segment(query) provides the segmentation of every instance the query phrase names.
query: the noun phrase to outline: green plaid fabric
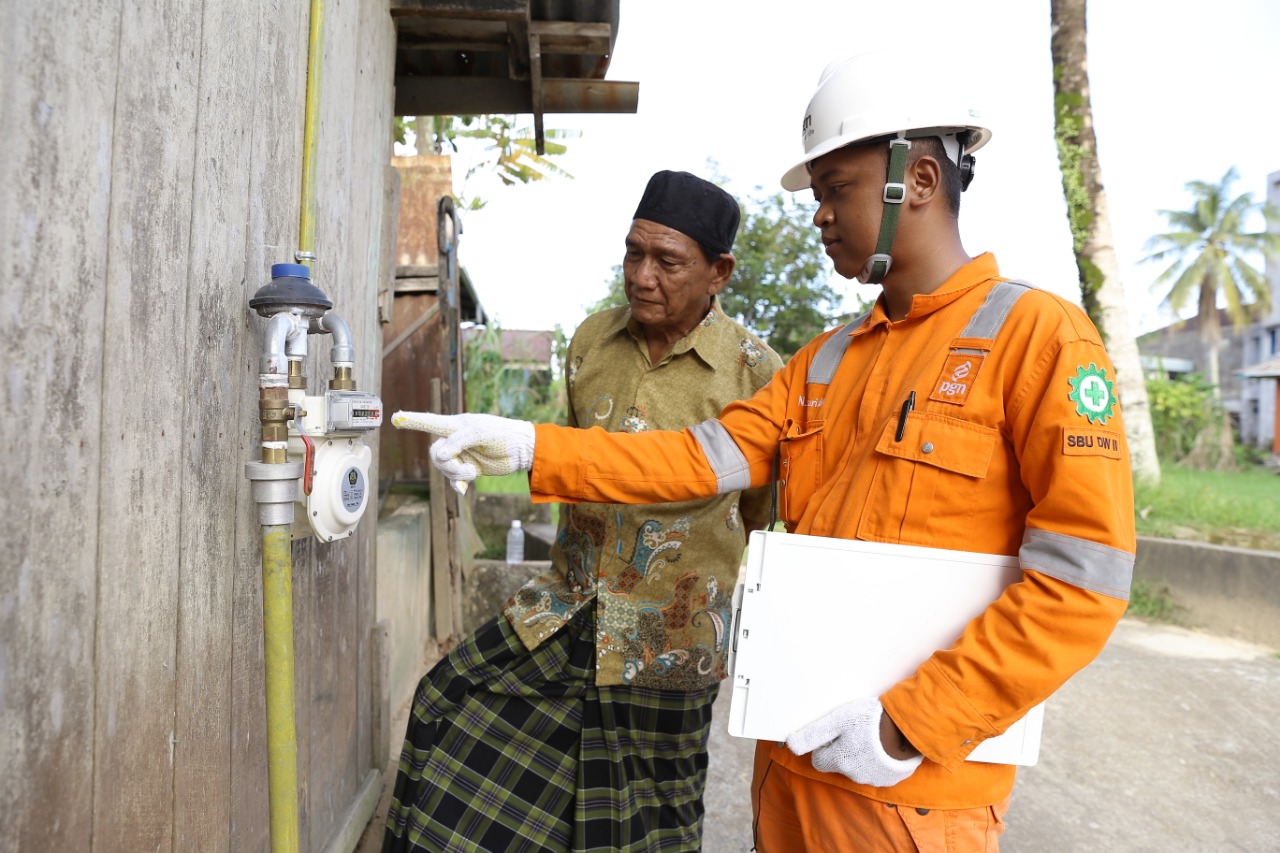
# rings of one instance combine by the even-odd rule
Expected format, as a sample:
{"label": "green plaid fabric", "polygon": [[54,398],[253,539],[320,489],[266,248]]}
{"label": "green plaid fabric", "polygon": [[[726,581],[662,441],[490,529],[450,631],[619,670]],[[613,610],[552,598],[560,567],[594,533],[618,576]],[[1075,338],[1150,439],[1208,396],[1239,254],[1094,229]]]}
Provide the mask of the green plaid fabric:
{"label": "green plaid fabric", "polygon": [[631,853],[700,850],[709,725],[718,685],[692,693],[595,684],[594,602],[551,639],[529,652],[503,616],[485,624],[441,661],[421,680],[409,720],[382,851],[430,851],[434,853],[515,853],[521,851],[590,851]]}

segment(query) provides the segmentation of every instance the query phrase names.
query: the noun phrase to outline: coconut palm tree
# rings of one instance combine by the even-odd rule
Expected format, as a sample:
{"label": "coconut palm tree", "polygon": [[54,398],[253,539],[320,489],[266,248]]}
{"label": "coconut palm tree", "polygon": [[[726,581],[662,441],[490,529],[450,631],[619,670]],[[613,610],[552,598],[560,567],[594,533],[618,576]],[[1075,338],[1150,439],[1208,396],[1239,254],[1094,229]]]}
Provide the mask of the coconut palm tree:
{"label": "coconut palm tree", "polygon": [[[1153,290],[1167,289],[1163,301],[1178,317],[1191,299],[1195,300],[1201,340],[1206,352],[1206,379],[1212,385],[1215,402],[1221,404],[1219,353],[1222,338],[1218,304],[1221,299],[1234,328],[1239,330],[1271,307],[1271,292],[1264,272],[1250,264],[1250,256],[1280,257],[1280,233],[1271,230],[1249,231],[1249,222],[1262,213],[1264,221],[1280,222],[1280,212],[1272,206],[1255,201],[1249,191],[1231,199],[1231,186],[1239,175],[1232,166],[1217,184],[1194,180],[1184,185],[1194,200],[1189,210],[1160,210],[1172,230],[1148,239],[1146,262],[1172,262],[1154,279]],[[1231,426],[1225,413],[1218,434],[1218,464],[1229,467],[1233,463]]]}
{"label": "coconut palm tree", "polygon": [[1116,370],[1116,389],[1124,409],[1125,431],[1135,478],[1154,485],[1160,481],[1160,471],[1146,386],[1117,263],[1093,126],[1086,49],[1086,0],[1051,0],[1050,8],[1055,104],[1055,133],[1083,306],[1102,335]]}

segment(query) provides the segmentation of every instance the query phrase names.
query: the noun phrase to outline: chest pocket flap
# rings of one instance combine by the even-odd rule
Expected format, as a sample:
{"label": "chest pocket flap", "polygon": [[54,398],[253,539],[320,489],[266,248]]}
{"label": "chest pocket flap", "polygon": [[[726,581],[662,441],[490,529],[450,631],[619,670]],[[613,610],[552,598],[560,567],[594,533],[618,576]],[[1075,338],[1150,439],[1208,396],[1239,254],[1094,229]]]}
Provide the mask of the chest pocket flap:
{"label": "chest pocket flap", "polygon": [[986,476],[993,454],[1000,440],[999,433],[995,428],[934,413],[911,411],[908,417],[902,440],[896,441],[897,418],[890,419],[886,424],[876,448],[879,453],[905,459],[969,477],[981,478]]}

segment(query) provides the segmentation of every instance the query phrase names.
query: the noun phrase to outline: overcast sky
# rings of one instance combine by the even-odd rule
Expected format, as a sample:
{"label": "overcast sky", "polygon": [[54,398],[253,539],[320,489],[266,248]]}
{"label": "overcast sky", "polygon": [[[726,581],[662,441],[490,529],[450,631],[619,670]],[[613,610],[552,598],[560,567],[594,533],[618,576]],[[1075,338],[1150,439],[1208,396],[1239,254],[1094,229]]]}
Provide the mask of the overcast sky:
{"label": "overcast sky", "polygon": [[[677,168],[710,178],[709,157],[739,198],[779,190],[779,178],[802,155],[799,125],[822,70],[830,60],[878,43],[898,44],[904,64],[921,55],[923,43],[945,38],[953,50],[954,73],[972,81],[974,98],[994,136],[977,155],[977,177],[962,203],[961,230],[969,254],[993,250],[1005,275],[1020,278],[1079,302],[1054,140],[1048,0],[874,3],[861,0],[622,0],[618,35],[607,79],[640,81],[639,109],[635,115],[548,115],[546,127],[582,130],[558,163],[575,177],[510,188],[472,178],[465,191],[488,199],[484,210],[465,213],[459,253],[488,313],[507,329],[575,328],[586,314],[585,306],[603,297],[638,199],[653,171]],[[1280,3],[1273,0],[1095,0],[1090,4],[1088,50],[1095,128],[1121,273],[1134,323],[1141,332],[1166,324],[1149,287],[1159,267],[1140,263],[1147,238],[1166,229],[1158,209],[1190,207],[1187,180],[1217,181],[1233,165],[1241,174],[1233,190],[1265,199],[1267,174],[1280,171],[1280,76],[1275,57],[1280,38]],[[838,292],[871,296],[878,290],[833,275]]]}

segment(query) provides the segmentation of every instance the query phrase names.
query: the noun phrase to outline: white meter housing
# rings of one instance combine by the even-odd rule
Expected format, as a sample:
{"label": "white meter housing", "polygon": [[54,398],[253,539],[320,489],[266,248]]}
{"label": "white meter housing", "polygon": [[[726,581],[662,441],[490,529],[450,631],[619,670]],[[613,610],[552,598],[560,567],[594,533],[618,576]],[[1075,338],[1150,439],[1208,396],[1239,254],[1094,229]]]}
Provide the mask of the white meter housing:
{"label": "white meter housing", "polygon": [[[315,442],[312,488],[310,495],[303,495],[300,488],[299,503],[305,504],[305,517],[310,529],[301,531],[302,537],[312,532],[319,540],[327,542],[350,536],[368,505],[370,494],[368,473],[372,456],[371,450],[357,437],[318,438]],[[295,523],[294,538],[300,537]]]}
{"label": "white meter housing", "polygon": [[373,451],[363,442],[363,433],[382,424],[382,403],[378,397],[365,393],[329,390],[322,396],[291,395],[291,403],[304,414],[294,420],[289,439],[289,459],[305,461],[308,451],[305,435],[313,446],[310,470],[310,494],[306,493],[307,476],[300,480],[292,539],[313,535],[323,543],[350,537],[370,502],[372,491],[369,477]]}

